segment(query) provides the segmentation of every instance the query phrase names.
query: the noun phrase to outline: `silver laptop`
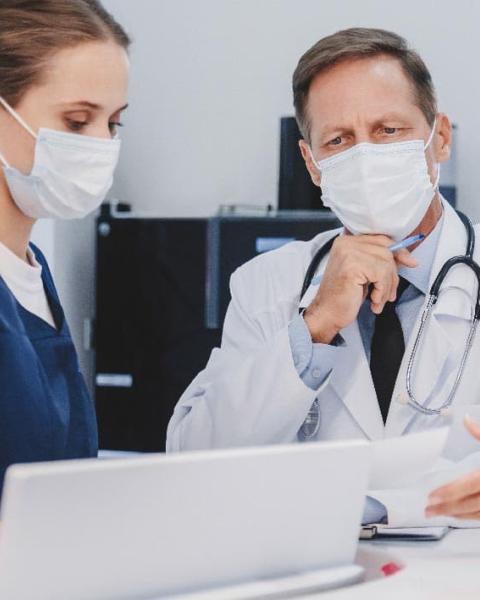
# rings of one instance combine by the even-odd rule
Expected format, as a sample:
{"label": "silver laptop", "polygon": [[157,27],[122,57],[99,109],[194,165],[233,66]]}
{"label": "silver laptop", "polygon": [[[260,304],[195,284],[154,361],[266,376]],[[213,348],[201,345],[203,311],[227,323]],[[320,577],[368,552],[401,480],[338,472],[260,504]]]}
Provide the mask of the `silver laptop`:
{"label": "silver laptop", "polygon": [[278,597],[267,590],[280,590],[279,582],[291,579],[300,590],[302,578],[313,589],[318,581],[314,574],[329,568],[343,575],[345,583],[359,578],[353,563],[367,483],[370,452],[367,443],[353,442],[311,444],[175,454],[111,460],[86,460],[13,466],[8,470],[1,509],[0,542],[0,598],[11,600],[146,600],[198,593],[199,597],[226,598],[221,586],[229,586],[229,598]]}

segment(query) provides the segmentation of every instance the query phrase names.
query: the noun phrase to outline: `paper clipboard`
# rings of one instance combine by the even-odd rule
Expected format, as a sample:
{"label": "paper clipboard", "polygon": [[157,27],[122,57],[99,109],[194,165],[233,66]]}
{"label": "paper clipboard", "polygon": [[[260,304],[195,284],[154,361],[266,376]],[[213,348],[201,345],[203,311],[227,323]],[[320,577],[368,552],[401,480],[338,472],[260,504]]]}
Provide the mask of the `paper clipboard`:
{"label": "paper clipboard", "polygon": [[449,531],[450,527],[421,527],[399,528],[390,527],[385,525],[377,524],[364,526],[361,529],[359,539],[364,540],[403,541],[440,541]]}

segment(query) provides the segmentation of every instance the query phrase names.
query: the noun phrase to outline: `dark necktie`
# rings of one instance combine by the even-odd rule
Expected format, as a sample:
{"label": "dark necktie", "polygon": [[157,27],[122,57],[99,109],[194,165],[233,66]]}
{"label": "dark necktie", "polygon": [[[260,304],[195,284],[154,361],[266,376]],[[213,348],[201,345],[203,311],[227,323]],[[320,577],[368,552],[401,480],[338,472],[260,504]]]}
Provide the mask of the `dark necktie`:
{"label": "dark necktie", "polygon": [[372,377],[384,423],[386,422],[392,395],[398,373],[405,349],[405,344],[401,324],[396,311],[396,306],[401,296],[410,283],[401,277],[397,293],[397,299],[393,302],[387,302],[381,314],[375,316],[375,326],[371,346],[370,366]]}

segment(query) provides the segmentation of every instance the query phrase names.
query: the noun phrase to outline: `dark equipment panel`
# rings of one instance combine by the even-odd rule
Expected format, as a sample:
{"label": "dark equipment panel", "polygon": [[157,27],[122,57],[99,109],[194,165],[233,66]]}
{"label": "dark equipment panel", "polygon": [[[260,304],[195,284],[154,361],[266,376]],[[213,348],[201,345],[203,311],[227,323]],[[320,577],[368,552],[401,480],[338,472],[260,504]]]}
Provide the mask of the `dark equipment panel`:
{"label": "dark equipment panel", "polygon": [[321,189],[313,184],[307,169],[299,147],[299,141],[303,138],[294,117],[283,117],[280,121],[280,147],[278,208],[292,210],[296,209],[307,210],[316,210],[324,208],[321,198]]}
{"label": "dark equipment panel", "polygon": [[207,219],[176,219],[113,217],[105,210],[97,222],[96,320],[95,328],[96,378],[95,392],[101,448],[143,451],[164,451],[166,428],[176,402],[197,373],[204,368],[213,347],[220,345],[222,324],[230,297],[228,284],[231,273],[239,266],[266,248],[274,248],[288,239],[310,239],[322,231],[339,225],[329,212],[277,214],[273,216],[252,217],[232,216]]}

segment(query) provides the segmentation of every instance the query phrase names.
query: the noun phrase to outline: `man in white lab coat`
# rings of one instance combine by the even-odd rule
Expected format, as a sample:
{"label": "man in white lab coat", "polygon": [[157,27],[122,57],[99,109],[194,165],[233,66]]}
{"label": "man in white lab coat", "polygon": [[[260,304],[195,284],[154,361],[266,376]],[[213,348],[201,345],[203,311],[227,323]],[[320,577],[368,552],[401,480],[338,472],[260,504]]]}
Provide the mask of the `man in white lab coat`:
{"label": "man in white lab coat", "polygon": [[[221,348],[214,350],[207,365],[181,397],[169,426],[166,446],[170,451],[353,438],[376,440],[442,426],[450,421],[447,414],[423,414],[407,406],[406,369],[430,287],[445,260],[466,252],[467,234],[464,224],[438,192],[439,165],[450,156],[451,126],[448,117],[438,111],[432,79],[422,59],[397,34],[375,29],[347,29],[321,40],[300,59],[293,78],[294,104],[303,139],[299,145],[314,184],[322,187],[324,203],[332,208],[345,228],[321,234],[309,242],[295,242],[254,259],[239,269],[231,276],[231,301],[225,321]],[[450,270],[419,350],[413,374],[414,395],[419,403],[431,409],[442,405],[452,389],[463,354],[476,295],[476,281],[471,271],[461,266]],[[421,520],[425,506],[408,500],[414,496],[388,493],[367,504],[365,521],[387,520],[392,523],[405,524]],[[480,339],[475,341],[453,403],[454,410],[466,411],[480,400]],[[306,292],[300,297],[303,280],[313,256],[334,236],[338,236],[320,264]],[[417,242],[393,252],[391,246],[415,235]]]}

